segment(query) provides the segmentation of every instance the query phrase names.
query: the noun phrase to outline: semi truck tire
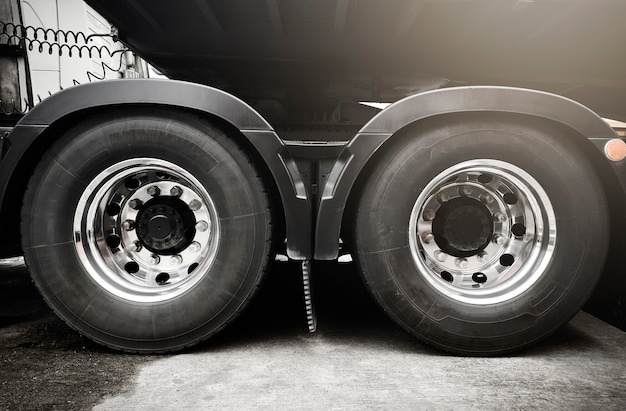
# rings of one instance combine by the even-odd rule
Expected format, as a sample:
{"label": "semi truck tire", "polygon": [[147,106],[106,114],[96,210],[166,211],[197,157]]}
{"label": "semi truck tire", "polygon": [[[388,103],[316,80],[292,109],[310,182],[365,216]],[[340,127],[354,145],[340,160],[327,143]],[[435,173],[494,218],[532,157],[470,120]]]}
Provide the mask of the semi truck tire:
{"label": "semi truck tire", "polygon": [[507,117],[486,120],[472,116],[459,121],[434,122],[399,136],[377,161],[363,188],[354,223],[356,259],[365,282],[376,300],[392,319],[423,341],[450,352],[466,355],[498,355],[522,348],[551,334],[574,316],[589,296],[602,270],[607,250],[609,226],[607,206],[603,190],[587,158],[562,128],[527,119],[523,122]]}
{"label": "semi truck tire", "polygon": [[271,213],[263,184],[249,158],[224,132],[202,119],[191,114],[149,110],[112,113],[82,122],[63,135],[47,152],[34,173],[25,195],[22,217],[23,249],[33,280],[53,310],[74,329],[103,345],[131,352],[155,353],[180,350],[206,339],[231,322],[242,310],[258,288],[268,266],[271,249]]}

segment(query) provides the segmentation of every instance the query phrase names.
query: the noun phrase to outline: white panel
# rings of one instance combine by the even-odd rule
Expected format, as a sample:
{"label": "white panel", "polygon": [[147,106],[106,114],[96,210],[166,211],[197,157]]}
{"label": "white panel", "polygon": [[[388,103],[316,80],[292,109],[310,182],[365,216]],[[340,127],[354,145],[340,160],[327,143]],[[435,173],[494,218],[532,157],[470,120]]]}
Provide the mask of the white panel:
{"label": "white panel", "polygon": [[[79,47],[83,46],[83,57],[78,57],[79,53],[77,47],[73,48],[71,58],[67,48],[63,47],[63,55],[59,56],[57,46],[53,46],[53,52],[51,56],[46,46],[42,53],[37,51],[37,43],[35,49],[28,54],[31,71],[34,94],[47,95],[49,91],[53,93],[63,88],[67,88],[79,83],[87,83],[103,76],[108,79],[120,78],[120,74],[112,69],[118,69],[123,72],[126,68],[124,57],[122,53],[117,53],[111,57],[109,52],[123,49],[123,44],[114,42],[110,37],[93,37],[87,45],[81,39],[74,43],[73,36],[68,40],[68,45],[74,44]],[[22,0],[23,19],[25,25],[47,29],[81,32],[86,35],[95,34],[108,34],[111,30],[110,24],[101,16],[81,0]],[[84,47],[106,47],[108,51],[103,51],[101,57],[98,52],[92,52],[91,57]],[[102,69],[103,62],[110,68]],[[51,42],[55,40],[50,36],[47,40]],[[32,37],[31,30],[28,37]],[[88,72],[94,75],[89,77]]]}
{"label": "white panel", "polygon": [[[80,32],[87,33],[86,8],[85,3],[81,0],[58,0],[59,28],[66,31]],[[61,57],[61,85],[65,88],[73,86],[76,80],[80,83],[84,83],[88,82],[86,73],[90,68],[90,58],[84,54],[83,57],[79,57],[76,51],[72,57],[65,55]],[[79,40],[77,46],[81,46],[85,45],[83,41]]]}
{"label": "white panel", "polygon": [[[22,9],[24,25],[56,30],[58,26],[55,0],[22,0]],[[34,46],[34,50],[28,53],[29,63],[31,70],[59,70],[59,58],[54,47],[53,54],[49,55],[47,48],[41,53],[37,51],[37,44],[35,41]],[[54,83],[50,84],[51,91],[55,91],[59,89],[58,76],[57,72],[57,78]],[[28,31],[28,36],[33,37],[32,31]],[[49,41],[53,41],[53,37],[48,37]],[[44,39],[39,36],[40,41]]]}
{"label": "white panel", "polygon": [[25,25],[29,25],[35,27],[42,27],[54,29],[58,29],[58,23],[56,10],[57,10],[57,0],[22,0],[22,4],[23,20]]}
{"label": "white panel", "polygon": [[[115,79],[120,78],[120,74],[110,69],[118,69],[123,72],[125,66],[123,59],[122,53],[117,53],[111,56],[107,53],[103,53],[101,58],[97,55],[92,55],[92,73],[100,78],[101,77],[108,79]],[[100,33],[111,33],[111,24],[88,5],[86,8],[88,32],[91,34]],[[91,43],[100,47],[105,47],[113,53],[117,50],[121,50],[123,47],[121,43],[113,41],[111,37],[95,37]],[[102,63],[104,63],[109,67],[103,67]]]}
{"label": "white panel", "polygon": [[58,91],[59,75],[58,71],[45,71],[31,70],[31,79],[33,92],[34,102],[35,104],[39,103],[38,95],[43,99],[49,95],[49,91],[53,93]]}

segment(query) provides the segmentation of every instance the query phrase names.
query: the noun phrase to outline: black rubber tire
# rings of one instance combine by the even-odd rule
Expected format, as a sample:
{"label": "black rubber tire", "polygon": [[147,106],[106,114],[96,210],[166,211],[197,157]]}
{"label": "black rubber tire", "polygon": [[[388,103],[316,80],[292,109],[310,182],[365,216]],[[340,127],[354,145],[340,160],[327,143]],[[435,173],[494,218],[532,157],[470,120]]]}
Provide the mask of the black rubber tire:
{"label": "black rubber tire", "polygon": [[[607,206],[602,187],[589,162],[571,138],[561,128],[542,122],[531,123],[508,117],[478,118],[474,116],[461,120],[433,121],[397,137],[390,148],[377,158],[363,187],[354,224],[354,241],[357,263],[366,284],[377,302],[392,319],[423,341],[449,352],[466,355],[499,355],[525,347],[553,333],[573,317],[587,299],[601,273],[607,251],[609,226]],[[552,203],[556,220],[556,246],[550,262],[537,282],[526,291],[506,301],[488,305],[470,304],[451,298],[430,285],[418,270],[409,245],[409,219],[418,195],[434,177],[455,164],[474,159],[493,159],[508,162],[524,170],[540,183]]]}
{"label": "black rubber tire", "polygon": [[[22,217],[22,233],[25,258],[33,279],[42,294],[57,315],[82,334],[105,346],[130,352],[153,353],[181,350],[209,338],[228,324],[242,311],[259,286],[270,262],[272,226],[268,200],[262,181],[249,158],[236,143],[222,131],[200,117],[185,113],[151,110],[115,111],[83,121],[64,134],[47,152],[34,173],[25,195]],[[168,300],[157,302],[130,301],[108,292],[92,278],[81,263],[73,237],[73,219],[79,198],[91,180],[105,169],[125,159],[148,157],[165,160],[186,169],[210,193],[219,217],[221,233],[214,261],[201,280],[183,294]]]}

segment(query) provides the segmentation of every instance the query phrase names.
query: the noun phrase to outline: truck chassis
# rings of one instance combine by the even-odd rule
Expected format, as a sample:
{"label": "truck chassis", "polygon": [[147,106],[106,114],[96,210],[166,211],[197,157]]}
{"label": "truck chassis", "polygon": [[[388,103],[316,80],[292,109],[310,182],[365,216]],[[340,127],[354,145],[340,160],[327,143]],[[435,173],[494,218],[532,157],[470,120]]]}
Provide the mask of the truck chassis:
{"label": "truck chassis", "polygon": [[[444,87],[404,97],[378,113],[350,101],[333,121],[283,121],[297,116],[279,114],[286,107],[246,95],[246,101],[215,87],[174,80],[121,80],[82,85],[55,94],[31,110],[1,141],[0,202],[5,238],[22,241],[5,241],[4,248],[22,251],[36,284],[49,304],[70,326],[103,345],[130,352],[169,352],[184,349],[214,335],[236,318],[255,293],[277,252],[302,263],[309,327],[314,330],[315,320],[310,298],[311,262],[352,255],[372,296],[393,320],[423,341],[450,352],[471,355],[502,354],[528,346],[560,328],[583,306],[601,277],[608,255],[611,266],[619,267],[626,186],[624,162],[626,143],[596,113],[579,103],[550,92],[501,86]],[[105,1],[88,1],[113,20],[121,18]],[[121,37],[133,45],[132,31]],[[155,1],[155,17],[163,5]],[[275,28],[277,15],[269,13]],[[277,115],[276,127],[268,119]],[[604,274],[613,282],[615,273]]]}

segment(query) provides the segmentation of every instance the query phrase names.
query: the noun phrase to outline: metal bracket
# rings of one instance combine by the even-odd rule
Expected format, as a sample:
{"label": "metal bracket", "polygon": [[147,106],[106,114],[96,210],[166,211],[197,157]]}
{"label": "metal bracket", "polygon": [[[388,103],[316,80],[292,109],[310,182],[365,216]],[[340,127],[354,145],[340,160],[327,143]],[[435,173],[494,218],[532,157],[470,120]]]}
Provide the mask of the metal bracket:
{"label": "metal bracket", "polygon": [[311,268],[311,261],[302,261],[302,274],[304,297],[305,307],[307,319],[308,329],[310,333],[315,333],[317,326],[317,318],[314,307],[313,302],[312,296],[311,277],[312,273]]}

